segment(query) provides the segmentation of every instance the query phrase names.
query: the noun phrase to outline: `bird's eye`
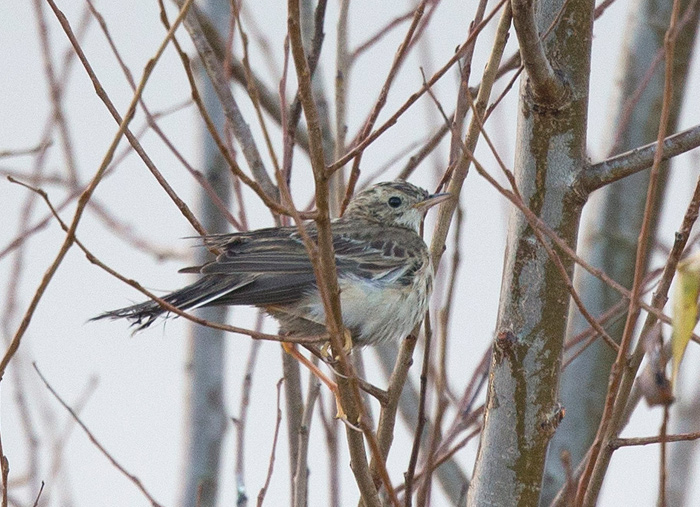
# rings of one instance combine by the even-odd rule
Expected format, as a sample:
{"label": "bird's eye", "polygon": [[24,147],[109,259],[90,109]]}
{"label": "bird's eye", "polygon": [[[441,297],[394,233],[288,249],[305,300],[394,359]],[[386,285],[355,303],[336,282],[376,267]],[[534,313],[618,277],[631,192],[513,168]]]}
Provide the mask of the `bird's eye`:
{"label": "bird's eye", "polygon": [[402,202],[402,198],[395,196],[393,196],[389,198],[388,203],[392,208],[396,208],[400,206]]}

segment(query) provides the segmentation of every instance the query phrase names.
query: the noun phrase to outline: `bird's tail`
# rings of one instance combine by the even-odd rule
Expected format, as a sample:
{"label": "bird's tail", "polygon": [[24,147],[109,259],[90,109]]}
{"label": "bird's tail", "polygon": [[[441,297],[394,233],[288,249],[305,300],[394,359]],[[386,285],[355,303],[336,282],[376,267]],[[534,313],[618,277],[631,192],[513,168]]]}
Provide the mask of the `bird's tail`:
{"label": "bird's tail", "polygon": [[[205,277],[188,286],[164,296],[162,299],[181,310],[188,310],[208,305],[216,304],[216,300],[230,292],[239,288],[239,284],[232,283],[224,277]],[[91,319],[93,321],[107,318],[114,319],[124,318],[130,321],[132,326],[136,327],[135,331],[139,331],[148,327],[159,317],[169,312],[156,301],[152,300],[131,306],[103,313]]]}

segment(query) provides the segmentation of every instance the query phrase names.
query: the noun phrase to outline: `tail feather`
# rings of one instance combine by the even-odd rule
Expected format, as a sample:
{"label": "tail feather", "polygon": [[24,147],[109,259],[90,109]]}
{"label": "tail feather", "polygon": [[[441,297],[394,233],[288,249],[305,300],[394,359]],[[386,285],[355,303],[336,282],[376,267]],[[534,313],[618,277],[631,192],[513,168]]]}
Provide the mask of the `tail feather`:
{"label": "tail feather", "polygon": [[[166,295],[162,299],[181,310],[189,310],[203,306],[216,304],[217,299],[250,283],[254,280],[235,281],[228,277],[219,277],[204,277],[193,284]],[[152,300],[131,306],[103,313],[91,319],[93,321],[107,318],[112,319],[124,318],[130,321],[132,326],[136,327],[135,331],[139,331],[148,327],[159,317],[169,312],[157,302]]]}

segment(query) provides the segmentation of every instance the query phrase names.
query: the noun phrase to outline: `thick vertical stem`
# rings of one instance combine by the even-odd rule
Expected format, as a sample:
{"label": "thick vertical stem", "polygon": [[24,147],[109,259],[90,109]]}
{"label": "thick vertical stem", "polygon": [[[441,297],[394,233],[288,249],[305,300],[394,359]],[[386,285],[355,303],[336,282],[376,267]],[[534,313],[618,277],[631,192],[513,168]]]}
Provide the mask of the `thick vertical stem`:
{"label": "thick vertical stem", "polygon": [[[569,302],[569,295],[565,280],[521,213],[515,210],[511,214],[497,328],[497,335],[491,367],[484,424],[468,501],[471,506],[504,505],[536,505],[539,497],[547,445],[562,415],[556,398]],[[515,167],[516,182],[525,205],[571,246],[575,246],[583,201],[572,191],[571,182],[585,165],[586,121],[593,4],[590,0],[553,1],[540,5],[535,20],[539,34],[544,34],[553,23],[553,29],[543,41],[545,54],[569,91],[570,102],[564,107],[546,107],[540,100],[534,104],[529,78],[522,80],[521,85]],[[572,260],[563,256],[561,260],[570,277],[573,270]]]}
{"label": "thick vertical stem", "polygon": [[[226,426],[226,416],[223,404],[225,343],[224,331],[193,324],[190,333],[190,352],[188,362],[188,376],[187,419],[185,433],[187,439],[183,487],[180,500],[181,506],[198,505],[204,507],[217,505],[221,448]],[[218,148],[204,127],[202,137],[205,178],[224,203],[228,202],[230,194],[229,170]],[[203,226],[209,233],[226,232],[227,221],[203,190],[200,202],[200,213]],[[206,73],[202,71],[202,98],[212,120],[219,131],[223,132],[225,120],[219,101]],[[213,19],[218,20],[221,34],[226,30],[230,13],[227,2],[214,0],[206,3],[205,8]],[[224,305],[202,309],[200,316],[214,322],[224,322],[228,311]],[[208,260],[205,248],[197,251],[197,263],[202,264]]]}

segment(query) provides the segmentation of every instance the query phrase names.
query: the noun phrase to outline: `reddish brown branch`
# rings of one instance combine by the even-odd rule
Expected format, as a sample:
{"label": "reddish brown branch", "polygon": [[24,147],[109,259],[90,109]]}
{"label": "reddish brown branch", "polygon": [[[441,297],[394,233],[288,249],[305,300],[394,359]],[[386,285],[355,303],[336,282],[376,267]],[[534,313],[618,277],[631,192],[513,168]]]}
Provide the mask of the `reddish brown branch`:
{"label": "reddish brown branch", "polygon": [[[75,232],[88,203],[111,161],[122,137],[127,132],[129,124],[133,117],[136,107],[147,82],[156,64],[183,18],[192,0],[187,0],[171,29],[166,35],[155,55],[145,67],[142,78],[123,119],[98,169],[90,183],[78,200],[74,216],[62,245],[53,262],[45,273],[5,354],[0,362],[0,379],[2,378],[9,362],[19,348],[22,339],[32,319],[34,313],[45,291],[75,240]],[[67,18],[58,8],[53,0],[47,0],[58,19],[66,32],[72,34]],[[76,38],[72,36],[71,41],[78,52],[79,48]],[[81,61],[86,61],[84,56],[80,50]],[[97,86],[99,82],[93,81]]]}

